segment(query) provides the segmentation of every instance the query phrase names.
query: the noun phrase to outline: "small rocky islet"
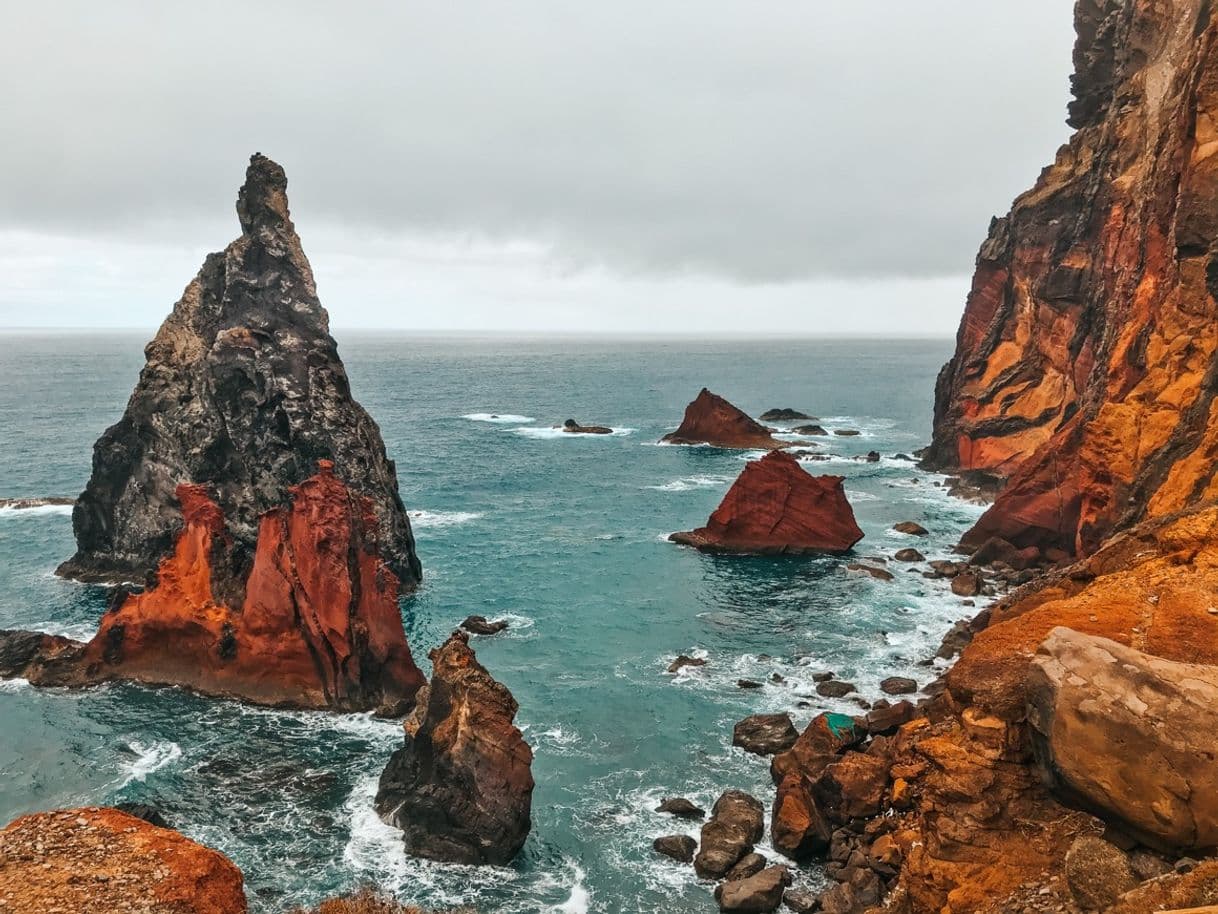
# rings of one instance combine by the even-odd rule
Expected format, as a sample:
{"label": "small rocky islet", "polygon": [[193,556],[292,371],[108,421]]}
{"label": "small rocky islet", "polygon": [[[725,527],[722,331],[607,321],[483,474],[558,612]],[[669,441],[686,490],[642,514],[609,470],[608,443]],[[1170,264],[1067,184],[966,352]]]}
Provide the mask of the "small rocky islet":
{"label": "small rocky islet", "polygon": [[[932,441],[920,457],[924,469],[949,475],[961,495],[995,499],[949,558],[918,546],[929,533],[919,520],[892,520],[894,549],[850,555],[862,537],[838,479],[808,475],[786,439],[704,388],[665,443],[767,451],[745,467],[705,527],[680,535],[697,548],[728,554],[820,553],[873,588],[904,574],[923,574],[959,600],[989,603],[948,630],[928,677],[885,676],[874,696],[827,672],[816,677],[824,702],[867,701],[850,714],[820,706],[801,730],[783,706],[750,716],[710,739],[768,769],[774,793],[759,798],[725,783],[708,812],[686,797],[665,798],[653,814],[674,829],[638,851],[706,881],[708,910],[986,914],[1122,914],[1199,909],[1218,904],[1213,718],[1218,692],[1218,518],[1214,473],[1218,298],[1212,117],[1218,12],[1199,0],[1079,2],[1070,142],[983,243],[954,355],[938,380]],[[477,660],[463,632],[433,650],[430,682],[414,663],[396,610],[398,593],[417,586],[423,572],[377,427],[351,398],[288,215],[282,168],[257,155],[238,205],[243,237],[208,261],[156,339],[127,415],[99,441],[94,476],[73,509],[78,551],[60,570],[75,579],[144,582],[120,588],[96,638],[86,643],[34,631],[0,634],[0,672],[42,685],[75,686],[116,679],[177,685],[265,704],[406,714],[401,747],[389,758],[374,805],[403,834],[404,850],[430,859],[500,865],[517,856],[531,827],[532,751],[515,725],[516,700]],[[82,808],[24,815],[0,832],[0,909],[17,912],[97,909],[237,913],[246,907],[241,873],[223,857],[154,822],[113,809]],[[672,660],[671,676],[699,676],[718,662],[693,652]],[[763,422],[814,422],[805,412],[784,406],[762,414]],[[815,890],[795,875],[808,866],[827,877]],[[496,624],[472,615],[464,628],[483,637]],[[766,681],[750,679],[753,695],[774,696]],[[150,415],[170,413],[151,436]]]}

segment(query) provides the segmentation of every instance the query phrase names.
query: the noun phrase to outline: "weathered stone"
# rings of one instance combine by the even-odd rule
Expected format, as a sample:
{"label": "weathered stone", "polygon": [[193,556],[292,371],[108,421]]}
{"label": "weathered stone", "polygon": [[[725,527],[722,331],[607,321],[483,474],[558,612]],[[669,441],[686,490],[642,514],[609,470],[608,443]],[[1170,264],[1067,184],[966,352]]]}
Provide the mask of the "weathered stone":
{"label": "weathered stone", "polygon": [[697,840],[687,835],[670,835],[656,838],[653,843],[653,849],[658,853],[683,863],[692,863],[697,846]]}
{"label": "weathered stone", "polygon": [[656,811],[673,815],[679,818],[690,819],[701,819],[705,817],[705,810],[685,798],[665,798],[658,807]]}
{"label": "weathered stone", "polygon": [[716,888],[715,894],[722,912],[741,912],[741,914],[765,914],[776,910],[782,902],[785,888],[790,882],[790,876],[784,866],[773,866],[745,879],[726,882]]}
{"label": "weathered stone", "polygon": [[696,872],[703,878],[721,878],[746,855],[751,852],[764,833],[764,810],[760,802],[742,791],[730,790],[723,793],[712,808],[711,818],[702,826],[700,846],[694,862]]}
{"label": "weathered stone", "polygon": [[1123,894],[1136,886],[1137,882],[1125,854],[1115,846],[1097,837],[1084,835],[1073,843],[1065,858],[1065,878],[1071,894],[1076,904],[1085,911],[1103,911],[1115,903]]}
{"label": "weathered stone", "polygon": [[788,750],[796,741],[799,735],[787,713],[779,714],[761,714],[753,715],[738,722],[733,729],[733,745],[758,755],[771,755]]}
{"label": "weathered stone", "polygon": [[695,400],[688,405],[682,422],[676,431],[664,436],[660,441],[672,444],[708,444],[718,447],[736,449],[773,449],[785,447],[786,443],[774,438],[766,427],[757,422],[723,398],[703,388]]}

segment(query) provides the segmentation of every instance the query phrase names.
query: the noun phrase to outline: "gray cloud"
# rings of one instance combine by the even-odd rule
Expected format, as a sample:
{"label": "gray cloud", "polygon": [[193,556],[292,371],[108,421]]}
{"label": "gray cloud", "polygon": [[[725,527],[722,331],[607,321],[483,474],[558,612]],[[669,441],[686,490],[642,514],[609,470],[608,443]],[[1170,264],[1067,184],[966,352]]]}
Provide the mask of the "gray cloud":
{"label": "gray cloud", "polygon": [[1071,31],[1069,4],[1058,0],[977,0],[765,2],[554,2],[356,3],[287,2],[179,4],[117,1],[10,5],[0,43],[4,143],[0,151],[0,229],[94,238],[179,239],[218,248],[233,230],[231,203],[248,154],[258,148],[287,167],[294,212],[307,239],[310,230],[540,244],[558,264],[657,278],[698,274],[744,283],[859,278],[960,276],[968,272],[990,215],[1005,210],[1063,139]]}

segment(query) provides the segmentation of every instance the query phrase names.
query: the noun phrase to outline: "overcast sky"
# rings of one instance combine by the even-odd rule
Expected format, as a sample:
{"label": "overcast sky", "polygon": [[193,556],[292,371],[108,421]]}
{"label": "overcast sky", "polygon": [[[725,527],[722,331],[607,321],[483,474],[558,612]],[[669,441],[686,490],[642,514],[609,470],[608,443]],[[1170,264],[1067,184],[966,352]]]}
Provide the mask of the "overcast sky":
{"label": "overcast sky", "polygon": [[397,2],[15,2],[5,5],[0,40],[0,326],[156,326],[210,250],[220,250],[238,231],[233,203],[250,152],[262,151],[286,167],[293,214],[334,326],[419,329],[947,334],[955,331],[975,254],[991,216],[1005,212],[1069,135],[1064,122],[1073,34],[1068,0],[785,0]]}

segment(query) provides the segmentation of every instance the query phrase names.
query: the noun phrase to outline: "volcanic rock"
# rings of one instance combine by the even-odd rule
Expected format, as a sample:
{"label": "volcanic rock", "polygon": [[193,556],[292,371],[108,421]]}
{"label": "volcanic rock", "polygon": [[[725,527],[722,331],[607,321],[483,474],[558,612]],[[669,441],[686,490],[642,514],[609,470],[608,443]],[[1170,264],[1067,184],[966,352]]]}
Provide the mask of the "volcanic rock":
{"label": "volcanic rock", "polygon": [[852,683],[836,680],[832,680],[816,684],[815,692],[823,697],[840,698],[856,691],[856,687]]}
{"label": "volcanic rock", "polygon": [[868,575],[875,579],[883,581],[891,581],[895,578],[892,573],[884,569],[862,563],[850,563],[845,567],[849,571],[863,573]]}
{"label": "volcanic rock", "polygon": [[812,416],[791,408],[774,408],[766,411],[759,417],[761,421],[791,421],[810,420],[815,421],[816,417]]}
{"label": "volcanic rock", "polygon": [[895,561],[908,562],[920,562],[925,560],[925,556],[916,549],[910,548],[905,548],[897,551],[894,555]]}
{"label": "volcanic rock", "polygon": [[683,863],[692,863],[697,846],[697,840],[687,835],[670,835],[656,838],[653,843],[653,849],[660,854]]}
{"label": "volcanic rock", "polygon": [[785,888],[792,879],[784,866],[774,866],[762,870],[756,874],[746,878],[728,881],[717,887],[715,893],[721,912],[741,912],[745,914],[765,914],[776,910],[782,901]]}
{"label": "volcanic rock", "polygon": [[686,667],[698,667],[706,665],[707,661],[702,658],[696,658],[685,655],[678,655],[670,664],[667,669],[667,673],[675,673]]}
{"label": "volcanic rock", "polygon": [[460,628],[473,634],[482,635],[493,635],[508,629],[508,622],[503,620],[489,621],[482,615],[470,615],[460,624]]}
{"label": "volcanic rock", "polygon": [[801,771],[793,771],[782,779],[778,786],[771,816],[771,842],[779,852],[797,861],[805,861],[823,855],[829,847],[832,834],[832,826],[821,812],[813,794],[813,779]]}
{"label": "volcanic rock", "polygon": [[742,791],[730,790],[723,793],[712,807],[711,818],[702,826],[700,847],[694,862],[696,872],[702,878],[720,878],[748,854],[762,837],[764,830],[764,810],[760,802]]}
{"label": "volcanic rock", "polygon": [[833,432],[834,435],[844,437],[852,437],[859,436],[860,432],[857,430],[851,429],[838,429]]}
{"label": "volcanic rock", "polygon": [[243,582],[239,577],[244,560],[220,509],[204,486],[182,484],[176,493],[184,525],[173,551],[160,563],[154,587],[141,593],[118,591],[94,638],[86,645],[35,633],[0,633],[0,676],[23,676],[38,686],[82,686],[116,679],[185,687],[208,694],[236,697],[267,705],[402,714],[424,681],[406,642],[398,600],[398,579],[380,558],[379,525],[371,499],[353,494],[323,459],[316,475],[287,490],[288,504],[264,514]]}
{"label": "volcanic rock", "polygon": [[758,714],[752,715],[736,723],[733,730],[733,745],[742,748],[751,753],[764,756],[771,755],[790,749],[799,736],[789,715],[785,713],[777,714]]}
{"label": "volcanic rock", "polygon": [[665,798],[655,811],[671,814],[680,818],[691,819],[702,819],[705,815],[705,811],[687,799],[680,798]]}
{"label": "volcanic rock", "polygon": [[744,857],[726,874],[725,881],[732,881],[749,878],[765,869],[768,861],[762,854],[751,852]]}
{"label": "volcanic rock", "polygon": [[518,705],[507,688],[492,678],[477,660],[463,632],[456,632],[439,648],[430,651],[434,676],[420,694],[416,707],[405,723],[405,745],[394,753],[381,776],[375,806],[382,819],[402,829],[408,854],[454,863],[506,865],[522,847],[531,827],[532,752],[513,723]]}
{"label": "volcanic rock", "polygon": [[993,565],[999,563],[1004,564],[1012,569],[1021,570],[1034,566],[1041,558],[1040,549],[1034,545],[1019,549],[1000,537],[992,537],[976,549],[970,557],[969,564],[977,566]]}
{"label": "volcanic rock", "polygon": [[958,596],[967,597],[973,597],[980,593],[982,584],[981,580],[977,574],[971,573],[960,573],[953,577],[951,587],[952,592]]}
{"label": "volcanic rock", "polygon": [[807,436],[827,436],[828,432],[822,426],[815,424],[807,424],[793,427],[791,431],[796,434]]}
{"label": "volcanic rock", "polygon": [[112,808],[85,808],[37,813],[16,819],[0,832],[0,909],[7,914],[47,914],[51,912],[171,911],[180,914],[243,914],[247,910],[242,874],[225,856],[173,832]]}
{"label": "volcanic rock", "polygon": [[1218,337],[1211,332],[1218,315],[1218,161],[1209,154],[1218,132],[1209,115],[1218,100],[1218,73],[1213,42],[1218,12],[1208,1],[1078,0],[1074,11],[1077,36],[1070,122],[1078,130],[1006,217],[994,220],[980,250],[953,357],[938,377],[933,440],[925,458],[929,466],[949,470],[983,471],[1008,482],[965,540],[976,546],[997,535],[1020,548],[1032,545],[1090,555],[1115,531],[1210,500],[1217,494],[1213,455],[1218,447]]}
{"label": "volcanic rock", "polygon": [[842,477],[809,475],[791,455],[775,451],[758,460],[748,463],[706,525],[693,531],[672,534],[669,540],[705,551],[756,554],[843,553],[849,551],[863,536],[844,492]]}
{"label": "volcanic rock", "polygon": [[1076,904],[1084,911],[1100,911],[1108,909],[1126,892],[1138,885],[1126,856],[1120,849],[1098,837],[1084,836],[1075,840],[1065,858],[1065,877],[1070,892]]}
{"label": "volcanic rock", "polygon": [[922,536],[928,535],[929,531],[924,527],[916,522],[908,521],[904,521],[898,523],[893,526],[894,531],[909,535]]}
{"label": "volcanic rock", "polygon": [[609,427],[596,425],[584,426],[571,419],[567,419],[562,426],[562,431],[566,433],[576,434],[599,435],[607,435],[612,434],[613,429]]}
{"label": "volcanic rock", "polygon": [[673,444],[709,444],[717,447],[736,449],[773,449],[785,447],[786,443],[773,438],[769,430],[723,398],[703,388],[695,400],[688,405],[682,422],[676,431],[662,437],[662,442]]}
{"label": "volcanic rock", "polygon": [[779,783],[786,775],[794,771],[801,772],[815,778],[825,766],[833,761],[848,749],[857,745],[867,736],[854,719],[846,715],[834,713],[822,713],[812,720],[790,749],[776,756],[771,763],[771,773],[775,783]]}
{"label": "volcanic rock", "polygon": [[1028,714],[1035,746],[1049,776],[1065,792],[1105,819],[1113,820],[1150,845],[1184,851],[1218,846],[1218,772],[1213,763],[1214,733],[1218,731],[1218,667],[1169,662],[1105,639],[1058,628],[1049,634],[1033,661],[1028,682]]}
{"label": "volcanic rock", "polygon": [[70,506],[75,504],[76,499],[69,497],[36,497],[32,498],[0,498],[0,510],[10,510],[14,511],[35,509],[43,507],[62,506]]}
{"label": "volcanic rock", "polygon": [[910,678],[902,677],[889,677],[880,682],[880,688],[882,692],[891,695],[896,695],[909,694],[917,691],[918,685],[916,681]]}
{"label": "volcanic rock", "polygon": [[222,252],[210,255],[145,350],[147,361],[122,417],[95,444],[92,475],[72,514],[78,552],[58,569],[65,577],[98,582],[143,582],[173,548],[184,519],[176,491],[183,482],[208,487],[224,519],[235,556],[252,557],[265,513],[286,504],[290,489],[308,479],[320,459],[334,460],[357,497],[369,499],[382,556],[404,589],[414,588],[422,575],[408,518],[398,492],[397,474],[375,423],[354,399],[289,212],[284,169],[263,155],[253,155],[236,203],[242,234]]}

